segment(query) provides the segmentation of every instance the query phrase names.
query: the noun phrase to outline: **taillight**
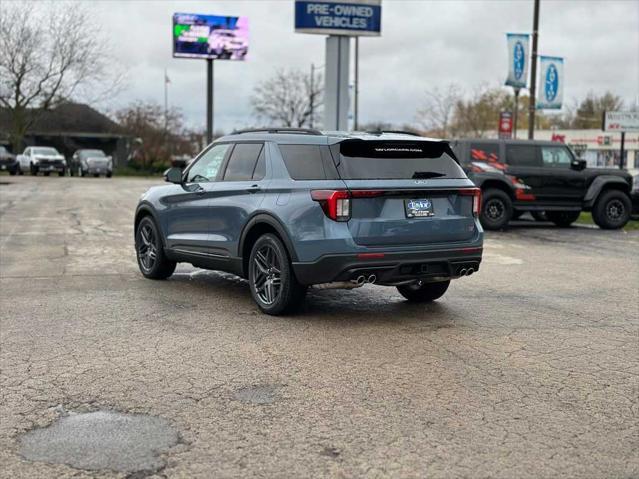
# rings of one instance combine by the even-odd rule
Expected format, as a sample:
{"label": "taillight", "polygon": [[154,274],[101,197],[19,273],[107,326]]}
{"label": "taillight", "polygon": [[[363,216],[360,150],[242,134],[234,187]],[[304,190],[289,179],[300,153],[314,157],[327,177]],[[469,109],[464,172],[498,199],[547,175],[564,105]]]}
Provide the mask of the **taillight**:
{"label": "taillight", "polygon": [[472,210],[475,217],[479,217],[481,206],[481,190],[478,188],[467,188],[459,190],[459,194],[465,196],[473,196],[473,205]]}
{"label": "taillight", "polygon": [[311,195],[312,199],[319,202],[326,215],[333,220],[338,221],[348,221],[350,218],[350,200],[351,196],[349,192],[344,190],[312,190]]}

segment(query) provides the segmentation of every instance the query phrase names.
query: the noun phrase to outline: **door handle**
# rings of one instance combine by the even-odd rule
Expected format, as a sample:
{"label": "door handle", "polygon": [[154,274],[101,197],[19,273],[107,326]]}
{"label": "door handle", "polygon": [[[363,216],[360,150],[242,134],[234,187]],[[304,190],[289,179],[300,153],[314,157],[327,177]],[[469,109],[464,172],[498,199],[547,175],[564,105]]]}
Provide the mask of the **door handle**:
{"label": "door handle", "polygon": [[199,188],[201,189],[195,190],[195,194],[200,196],[205,194],[206,190],[203,188]]}
{"label": "door handle", "polygon": [[255,184],[251,186],[247,188],[246,187],[246,191],[250,193],[255,193],[260,191],[261,189],[259,185]]}

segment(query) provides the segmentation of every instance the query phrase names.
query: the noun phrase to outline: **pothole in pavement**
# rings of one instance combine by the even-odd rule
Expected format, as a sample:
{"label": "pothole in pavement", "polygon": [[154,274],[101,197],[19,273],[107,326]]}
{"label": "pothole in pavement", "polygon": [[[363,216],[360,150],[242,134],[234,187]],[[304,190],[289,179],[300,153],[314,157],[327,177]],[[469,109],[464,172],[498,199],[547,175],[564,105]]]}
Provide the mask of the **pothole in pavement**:
{"label": "pothole in pavement", "polygon": [[256,386],[245,387],[240,389],[235,392],[235,398],[241,401],[254,404],[272,404],[277,398],[276,393],[280,386],[274,385],[254,385]]}
{"label": "pothole in pavement", "polygon": [[126,414],[108,411],[87,412],[62,416],[49,426],[29,431],[20,438],[20,453],[26,460],[58,464],[65,464],[79,469],[94,470],[110,470],[128,473],[147,471],[151,473],[164,467],[165,463],[159,455],[177,444],[179,440],[178,432],[165,420],[161,418],[136,414]]}

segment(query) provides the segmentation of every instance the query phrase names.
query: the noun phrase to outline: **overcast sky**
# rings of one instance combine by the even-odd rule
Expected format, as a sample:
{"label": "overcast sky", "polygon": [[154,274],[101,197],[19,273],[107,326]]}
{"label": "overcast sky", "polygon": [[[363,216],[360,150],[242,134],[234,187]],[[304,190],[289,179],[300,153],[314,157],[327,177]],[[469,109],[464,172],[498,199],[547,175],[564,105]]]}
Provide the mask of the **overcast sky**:
{"label": "overcast sky", "polygon": [[[249,56],[247,62],[215,61],[215,127],[228,130],[254,123],[249,100],[253,87],[279,67],[310,70],[310,63],[323,64],[325,36],[294,33],[293,0],[169,1],[111,1],[86,4],[112,40],[113,50],[128,72],[128,86],[115,100],[103,106],[113,109],[137,99],[164,102],[163,80],[165,67],[170,78],[169,104],[181,108],[190,126],[201,127],[205,121],[205,61],[172,58],[171,15],[178,12],[249,16],[250,33]],[[533,0],[466,1],[382,0],[382,36],[375,38],[363,38],[360,42],[360,122],[385,121],[399,124],[413,122],[424,90],[454,82],[469,90],[481,83],[502,85],[507,71],[506,32],[531,32]],[[623,97],[627,103],[635,103],[639,97],[639,1],[559,1],[541,0],[539,52],[543,54],[565,57],[565,104],[583,97],[591,90],[598,93],[608,90]]]}

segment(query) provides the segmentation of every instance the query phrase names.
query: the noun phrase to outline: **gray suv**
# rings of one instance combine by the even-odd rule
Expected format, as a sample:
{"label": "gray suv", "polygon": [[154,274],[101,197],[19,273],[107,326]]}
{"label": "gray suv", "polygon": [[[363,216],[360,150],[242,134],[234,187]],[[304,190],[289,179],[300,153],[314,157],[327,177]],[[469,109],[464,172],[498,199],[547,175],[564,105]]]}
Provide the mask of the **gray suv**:
{"label": "gray suv", "polygon": [[443,296],[452,280],[478,271],[482,254],[483,231],[479,222],[480,192],[465,175],[447,142],[395,133],[355,134],[298,129],[246,130],[218,139],[204,150],[184,171],[173,167],[164,174],[170,185],[153,187],[141,197],[134,219],[135,245],[139,267],[145,278],[164,279],[172,275],[178,262],[187,262],[197,267],[229,272],[247,279],[255,302],[263,312],[274,315],[291,311],[301,303],[308,288],[356,288],[368,283],[396,287],[408,301],[429,302]]}

